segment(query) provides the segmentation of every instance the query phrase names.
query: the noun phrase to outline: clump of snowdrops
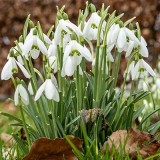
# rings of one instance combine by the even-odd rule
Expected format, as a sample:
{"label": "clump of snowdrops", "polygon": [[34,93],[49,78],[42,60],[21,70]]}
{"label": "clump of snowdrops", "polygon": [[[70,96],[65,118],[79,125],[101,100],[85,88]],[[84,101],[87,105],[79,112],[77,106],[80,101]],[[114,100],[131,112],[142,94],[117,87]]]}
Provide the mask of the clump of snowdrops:
{"label": "clump of snowdrops", "polygon": [[[147,91],[139,91],[137,86],[140,78],[144,78],[147,72],[151,75],[155,76],[154,72],[144,59],[148,57],[147,43],[141,35],[139,24],[137,23],[131,24],[135,17],[125,22],[120,21],[123,14],[116,15],[116,11],[109,13],[109,7],[105,8],[103,4],[101,10],[97,11],[94,5],[86,3],[86,10],[80,10],[77,23],[72,23],[65,12],[63,6],[61,9],[57,8],[57,14],[54,26],[50,28],[47,34],[43,33],[40,23],[34,24],[28,16],[24,25],[23,33],[15,43],[15,47],[11,48],[7,58],[7,62],[4,67],[1,74],[1,79],[4,80],[12,79],[15,88],[14,101],[15,105],[20,109],[21,115],[21,119],[5,113],[0,113],[17,121],[14,125],[23,127],[27,138],[27,142],[22,141],[16,133],[13,136],[17,143],[19,156],[26,155],[31,145],[37,138],[46,137],[53,139],[59,137],[63,137],[70,134],[84,139],[84,148],[81,154],[77,155],[82,160],[82,155],[87,158],[99,157],[98,152],[106,139],[112,132],[121,129],[127,129],[131,128],[132,124],[141,112],[141,108],[134,109],[134,105],[149,94]],[[101,109],[103,117],[98,117],[94,123],[86,127],[81,111],[95,108]],[[119,80],[120,62],[123,56],[124,55],[127,62],[121,89],[119,93],[116,92],[117,83]],[[126,98],[124,97],[126,81],[129,75],[132,79],[132,85],[129,96]],[[41,68],[35,68],[34,61],[41,57]],[[21,70],[26,79],[21,79],[16,76]],[[107,127],[104,127],[104,119],[107,123]]]}

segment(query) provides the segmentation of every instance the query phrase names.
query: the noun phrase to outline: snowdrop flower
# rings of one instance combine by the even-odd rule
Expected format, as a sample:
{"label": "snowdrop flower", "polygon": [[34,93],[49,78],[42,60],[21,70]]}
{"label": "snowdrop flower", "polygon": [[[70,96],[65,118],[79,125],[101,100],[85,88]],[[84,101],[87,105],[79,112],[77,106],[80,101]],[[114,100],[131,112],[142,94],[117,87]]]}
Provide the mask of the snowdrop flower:
{"label": "snowdrop flower", "polygon": [[[87,22],[84,27],[83,34],[84,37],[90,40],[97,40],[98,28],[101,18],[97,13],[98,12],[95,12],[91,14],[91,16]],[[102,29],[101,33],[100,37],[101,35],[101,39],[103,39],[103,32],[105,29],[106,22],[104,21],[102,25]]]}
{"label": "snowdrop flower", "polygon": [[34,95],[33,89],[30,81],[28,85],[28,90],[30,94],[30,95]]}
{"label": "snowdrop flower", "polygon": [[47,99],[51,100],[52,99],[56,101],[57,102],[59,102],[59,95],[58,91],[56,87],[56,84],[50,79],[46,79],[45,81],[40,87],[37,92],[35,97],[35,101],[37,101],[39,99],[43,92],[44,92],[44,93],[47,98]]}
{"label": "snowdrop flower", "polygon": [[120,30],[120,28],[119,24],[113,24],[110,28],[107,35],[107,46],[109,46],[109,48],[112,44],[112,48],[113,48],[117,40],[118,35]]}
{"label": "snowdrop flower", "polygon": [[118,50],[118,52],[126,51],[126,57],[128,57],[131,53],[134,47],[136,47],[141,44],[137,37],[135,36],[134,31],[134,30],[132,31],[125,27],[120,28],[119,24],[113,24],[110,28],[108,32],[107,39],[107,47],[113,49],[114,46],[116,46]]}
{"label": "snowdrop flower", "polygon": [[[62,72],[61,74],[63,78],[65,75],[70,76],[72,76],[74,73],[78,65],[79,66],[80,64],[83,56],[86,60],[91,61],[92,61],[92,57],[90,52],[86,47],[82,46],[74,40],[73,40],[71,41],[70,41],[68,45],[66,47],[64,52],[63,63]],[[82,71],[80,67],[80,74],[82,74]]]}
{"label": "snowdrop flower", "polygon": [[49,58],[51,56],[57,56],[58,54],[57,45],[55,44],[55,40],[53,38],[52,43],[49,47],[48,50],[48,54]]}
{"label": "snowdrop flower", "polygon": [[82,33],[78,27],[74,24],[68,20],[61,19],[60,21],[59,19],[59,22],[55,31],[54,38],[55,44],[58,45],[59,45],[61,40],[61,36],[63,36],[63,41],[65,41],[65,43],[69,42],[70,40],[70,36],[72,33],[73,30],[74,32],[77,36],[81,36],[82,34]]}
{"label": "snowdrop flower", "polygon": [[117,42],[116,46],[118,50],[118,52],[122,52],[124,49],[127,42],[126,31],[125,33],[125,28],[120,28],[119,33],[117,38]]}
{"label": "snowdrop flower", "polygon": [[54,41],[54,40],[53,38],[52,43],[49,47],[48,50],[48,58],[49,64],[52,69],[54,69],[54,73],[56,73],[58,69],[58,53],[57,46]]}
{"label": "snowdrop flower", "polygon": [[48,58],[50,67],[54,70],[54,72],[55,74],[58,70],[58,60],[56,56],[51,56]]}
{"label": "snowdrop flower", "polygon": [[125,57],[131,56],[129,55],[131,54],[134,47],[134,43],[135,45],[134,41],[130,40],[127,45],[126,53]]}
{"label": "snowdrop flower", "polygon": [[[129,66],[128,69],[127,78],[128,82],[130,78],[129,77],[129,73],[131,73],[131,77],[133,81],[133,75],[134,71],[135,61],[132,61]],[[125,76],[125,75],[127,71],[127,69],[124,73],[124,78]]]}
{"label": "snowdrop flower", "polygon": [[147,44],[143,37],[141,36],[140,49],[140,54],[144,57],[148,57],[149,53],[148,54]]}
{"label": "snowdrop flower", "polygon": [[152,69],[143,59],[139,59],[139,60],[136,64],[133,71],[132,70],[133,78],[131,79],[135,80],[136,79],[140,76],[146,76],[147,72],[151,75],[154,76],[155,76],[155,73]]}
{"label": "snowdrop flower", "polygon": [[[32,58],[36,59],[39,55],[40,51],[45,55],[47,55],[48,51],[47,53],[47,49],[45,45],[40,39],[37,34],[36,36],[34,33],[34,30],[36,33],[36,30],[32,29],[26,38],[24,43],[24,47],[22,51],[22,55],[24,56],[30,52],[30,53],[32,57]],[[51,44],[52,43],[48,37],[44,34],[43,33],[44,37],[44,41],[49,44]],[[33,45],[34,47],[32,50]]]}
{"label": "snowdrop flower", "polygon": [[[29,99],[28,94],[26,90],[23,86],[22,84],[18,84],[14,95],[14,101],[16,106],[20,103],[19,100],[21,100],[25,105],[28,105],[29,103]],[[19,98],[20,95],[20,99]]]}
{"label": "snowdrop flower", "polygon": [[146,83],[142,78],[139,82],[138,88],[141,89],[145,90],[143,91],[148,91],[148,87]]}
{"label": "snowdrop flower", "polygon": [[[19,50],[17,46],[16,45],[13,49],[14,54],[17,58],[17,61],[23,65],[24,65],[21,55],[19,55],[19,53],[17,55],[18,50]],[[24,44],[21,42],[19,42],[18,45],[21,51],[20,52],[21,53],[24,47]],[[9,54],[8,56],[7,60],[9,58]]]}
{"label": "snowdrop flower", "polygon": [[[1,79],[3,80],[7,80],[11,78],[13,74],[14,73],[18,71],[18,67],[21,68],[20,69],[23,73],[26,78],[30,78],[30,76],[28,72],[21,63],[17,62],[14,57],[9,57],[8,61],[7,62],[3,68],[1,74]],[[17,68],[17,64],[18,66]]]}
{"label": "snowdrop flower", "polygon": [[135,30],[131,30],[125,27],[125,29],[124,27],[127,37],[135,43],[135,47],[136,46],[140,45],[140,43],[139,39],[135,36],[134,31]]}

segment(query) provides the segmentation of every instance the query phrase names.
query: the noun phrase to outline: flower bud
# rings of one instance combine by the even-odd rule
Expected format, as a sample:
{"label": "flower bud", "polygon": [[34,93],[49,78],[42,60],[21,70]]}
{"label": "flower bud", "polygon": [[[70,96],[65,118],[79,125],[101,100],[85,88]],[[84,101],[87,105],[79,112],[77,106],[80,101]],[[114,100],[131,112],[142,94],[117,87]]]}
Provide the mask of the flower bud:
{"label": "flower bud", "polygon": [[21,82],[19,78],[17,76],[16,79],[15,78],[17,85],[20,84],[21,84]]}
{"label": "flower bud", "polygon": [[68,20],[68,15],[65,13],[63,13],[63,18],[64,20]]}
{"label": "flower bud", "polygon": [[129,29],[131,30],[135,29],[133,27],[133,24],[131,22],[129,25]]}
{"label": "flower bud", "polygon": [[37,31],[34,27],[33,31],[33,35],[37,35]]}
{"label": "flower bud", "polygon": [[19,42],[23,42],[23,37],[22,34],[19,38]]}
{"label": "flower bud", "polygon": [[50,37],[51,35],[51,39],[54,39],[54,32],[52,30]]}
{"label": "flower bud", "polygon": [[12,47],[9,52],[9,56],[12,57],[14,57],[14,49]]}
{"label": "flower bud", "polygon": [[57,12],[57,16],[58,20],[63,19],[62,14],[59,12]]}
{"label": "flower bud", "polygon": [[30,30],[31,29],[35,27],[33,21],[30,20],[29,23]]}
{"label": "flower bud", "polygon": [[125,26],[124,25],[122,21],[119,21],[119,25],[121,28]]}
{"label": "flower bud", "polygon": [[90,4],[90,9],[92,13],[95,12],[96,12],[96,7],[92,4]]}

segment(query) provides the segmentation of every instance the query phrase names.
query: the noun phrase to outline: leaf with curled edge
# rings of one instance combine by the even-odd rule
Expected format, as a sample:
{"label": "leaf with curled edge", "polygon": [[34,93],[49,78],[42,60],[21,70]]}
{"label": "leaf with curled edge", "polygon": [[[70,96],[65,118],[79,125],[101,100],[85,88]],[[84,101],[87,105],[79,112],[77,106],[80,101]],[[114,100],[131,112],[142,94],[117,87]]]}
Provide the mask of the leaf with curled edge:
{"label": "leaf with curled edge", "polygon": [[146,132],[131,128],[127,133],[127,130],[119,130],[115,132],[112,133],[112,134],[104,144],[103,147],[103,151],[105,154],[106,150],[106,145],[108,145],[110,153],[111,151],[112,153],[113,145],[119,153],[121,150],[120,146],[124,146],[125,152],[129,154],[130,157],[132,157],[132,159],[137,159],[138,153],[143,157],[141,158],[146,158],[151,155],[153,155],[157,152],[160,151],[160,143],[156,140],[154,139],[153,135],[150,134]]}
{"label": "leaf with curled edge", "polygon": [[[62,159],[69,160],[78,160],[78,159],[73,152],[71,147],[67,141],[66,139],[62,138],[57,138],[52,140],[47,138],[42,138],[38,139],[33,143],[29,153],[26,157],[23,158],[23,160],[64,160]],[[71,140],[71,141],[77,148],[77,149],[81,150],[83,145],[83,141],[80,139],[76,137],[68,135],[67,137]]]}

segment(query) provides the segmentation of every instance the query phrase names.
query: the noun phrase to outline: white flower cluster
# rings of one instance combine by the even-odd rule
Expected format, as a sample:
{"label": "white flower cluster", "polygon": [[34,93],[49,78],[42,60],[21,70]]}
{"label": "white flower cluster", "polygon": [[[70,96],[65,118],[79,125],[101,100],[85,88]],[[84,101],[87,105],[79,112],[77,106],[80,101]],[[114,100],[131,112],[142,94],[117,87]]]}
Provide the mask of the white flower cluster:
{"label": "white flower cluster", "polygon": [[[104,36],[106,32],[107,20],[102,22],[102,27],[99,34],[99,28],[102,18],[98,12],[93,12],[87,21],[84,21],[84,28],[82,22],[77,26],[68,20],[63,19],[63,18],[59,20],[55,29],[54,36],[52,40],[44,33],[40,33],[37,27],[32,27],[28,35],[13,48],[12,48],[10,53],[8,57],[8,60],[3,69],[1,75],[1,80],[7,80],[12,78],[13,74],[18,72],[18,66],[26,78],[32,79],[32,76],[30,70],[26,68],[25,63],[29,64],[28,63],[29,59],[37,59],[41,53],[46,58],[46,62],[45,67],[49,67],[50,69],[47,74],[49,76],[45,78],[44,82],[34,94],[31,83],[29,83],[28,90],[21,84],[18,84],[16,90],[14,98],[16,106],[18,105],[20,100],[27,105],[29,104],[29,99],[28,94],[35,95],[35,101],[37,101],[43,93],[44,93],[48,100],[52,99],[58,102],[59,98],[58,87],[56,79],[52,74],[60,71],[62,77],[67,76],[73,76],[78,66],[79,70],[79,74],[83,76],[83,71],[80,65],[83,59],[94,63],[93,58],[95,61],[95,55],[91,53],[84,43],[88,41],[97,40],[98,35],[100,38],[100,42],[105,41]],[[141,58],[144,57],[148,57],[147,44],[143,37],[138,38],[136,35],[136,30],[131,30],[125,26],[121,26],[118,22],[113,24],[109,28],[108,33],[106,39],[106,56],[108,61],[114,62],[114,59],[112,55],[112,50],[115,48],[119,53],[126,52],[126,57],[132,56],[132,53],[136,51],[136,56],[137,58],[132,61],[127,72],[131,73],[132,80],[138,79],[140,75],[144,75],[148,71],[153,77],[155,74],[151,67]],[[62,50],[62,65],[60,68],[60,61],[59,63],[60,56],[59,49],[61,46]]]}

